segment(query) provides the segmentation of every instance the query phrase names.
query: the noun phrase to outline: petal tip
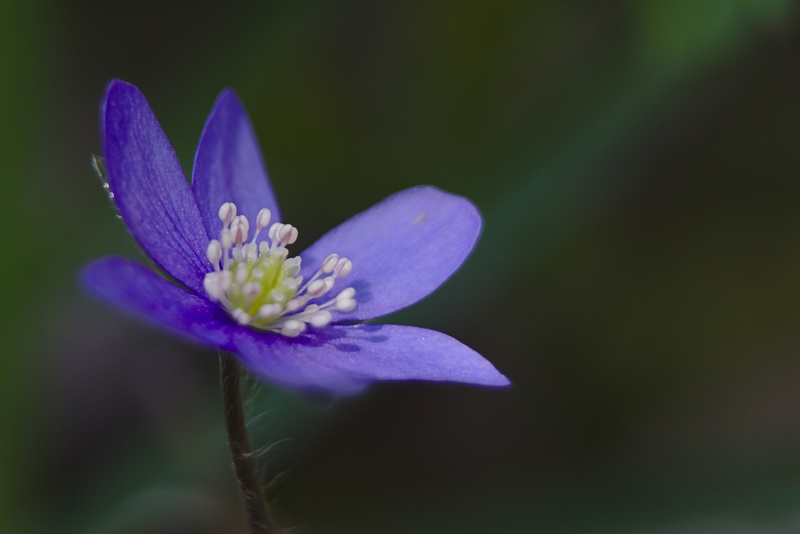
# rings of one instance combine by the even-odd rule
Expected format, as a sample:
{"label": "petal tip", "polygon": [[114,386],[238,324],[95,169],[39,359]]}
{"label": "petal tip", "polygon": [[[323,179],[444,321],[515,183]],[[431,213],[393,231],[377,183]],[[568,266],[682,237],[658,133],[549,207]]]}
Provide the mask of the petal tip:
{"label": "petal tip", "polygon": [[498,372],[495,376],[490,378],[484,385],[491,387],[508,387],[512,385],[511,381],[504,375]]}
{"label": "petal tip", "polygon": [[233,112],[243,116],[245,115],[245,109],[243,103],[234,89],[230,88],[224,88],[220,93],[217,98],[210,114],[209,121],[213,115],[221,112],[221,110],[229,113]]}
{"label": "petal tip", "polygon": [[108,82],[105,89],[103,103],[103,110],[105,111],[108,107],[108,103],[125,97],[129,98],[144,99],[144,97],[140,90],[134,85],[128,82],[118,79],[113,79]]}

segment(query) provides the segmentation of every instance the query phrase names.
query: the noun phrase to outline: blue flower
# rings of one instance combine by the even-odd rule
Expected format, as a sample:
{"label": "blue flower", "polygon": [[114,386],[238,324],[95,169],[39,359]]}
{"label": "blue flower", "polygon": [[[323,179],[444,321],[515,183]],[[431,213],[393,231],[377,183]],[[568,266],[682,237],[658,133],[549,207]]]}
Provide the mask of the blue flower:
{"label": "blue flower", "polygon": [[301,390],[354,391],[375,380],[420,380],[460,382],[501,387],[510,382],[479,354],[447,335],[422,328],[361,323],[409,306],[435,290],[461,265],[473,249],[481,230],[481,218],[475,207],[465,199],[428,186],[413,187],[393,195],[328,232],[299,256],[292,257],[287,248],[297,237],[297,228],[280,222],[280,214],[250,122],[236,95],[228,89],[219,96],[205,125],[195,157],[190,187],[170,144],[142,93],[131,84],[116,80],[109,83],[102,107],[103,146],[108,184],[121,217],[146,254],[170,279],[136,262],[120,257],[100,258],[86,267],[81,277],[86,288],[100,298],[193,341],[236,354],[253,373],[282,386]]}

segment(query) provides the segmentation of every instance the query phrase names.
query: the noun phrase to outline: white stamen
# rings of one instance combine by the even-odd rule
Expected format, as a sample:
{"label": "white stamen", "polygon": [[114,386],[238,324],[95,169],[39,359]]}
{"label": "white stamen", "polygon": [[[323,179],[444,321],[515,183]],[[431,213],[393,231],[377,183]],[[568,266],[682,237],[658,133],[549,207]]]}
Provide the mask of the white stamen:
{"label": "white stamen", "polygon": [[267,304],[263,305],[259,308],[258,317],[264,317],[262,318],[272,317],[278,315],[281,311],[281,305],[273,303],[271,304]]}
{"label": "white stamen", "polygon": [[277,243],[279,240],[277,234],[283,226],[283,224],[277,222],[271,225],[268,234],[269,239],[274,243]]}
{"label": "white stamen", "polygon": [[[239,324],[292,337],[302,334],[309,327],[321,328],[331,323],[333,318],[330,310],[349,311],[355,308],[355,289],[347,288],[325,302],[316,304],[315,300],[331,291],[337,278],[346,276],[352,271],[352,261],[337,254],[329,254],[318,269],[303,286],[300,257],[289,258],[287,246],[295,243],[299,232],[293,225],[276,222],[270,226],[271,212],[264,208],[257,213],[252,241],[247,242],[251,222],[243,215],[238,215],[235,203],[227,202],[220,207],[218,215],[223,224],[219,238],[210,240],[205,254],[214,269],[205,275],[203,283],[205,291],[209,298],[227,309],[234,320]],[[259,233],[268,227],[268,238],[258,241]]]}
{"label": "white stamen", "polygon": [[355,296],[356,292],[354,288],[350,287],[348,287],[340,292],[337,296],[336,299],[351,299]]}
{"label": "white stamen", "polygon": [[312,326],[317,327],[322,327],[327,325],[331,322],[332,318],[331,314],[326,311],[321,311],[314,314],[310,317],[308,321]]}
{"label": "white stamen", "polygon": [[284,264],[284,268],[286,269],[289,276],[295,277],[299,274],[301,265],[301,257],[288,258],[290,259],[285,260]]}
{"label": "white stamen", "polygon": [[219,301],[224,295],[224,291],[222,290],[219,277],[215,276],[211,276],[216,273],[209,273],[204,279],[203,283],[205,291],[212,300]]}
{"label": "white stamen", "polygon": [[233,239],[230,229],[223,229],[220,234],[220,242],[223,250],[227,250],[231,248],[233,244]]}
{"label": "white stamen", "polygon": [[247,282],[248,276],[248,269],[246,264],[241,263],[236,267],[235,280],[236,284],[242,286]]}
{"label": "white stamen", "polygon": [[338,259],[338,261],[334,270],[334,276],[338,278],[344,277],[348,275],[352,270],[352,263],[349,259],[345,258]]}
{"label": "white stamen", "polygon": [[250,297],[254,297],[260,294],[262,290],[262,285],[258,282],[252,281],[254,282],[249,282],[245,284],[244,289],[244,294]]}
{"label": "white stamen", "polygon": [[287,303],[285,308],[287,312],[293,312],[301,308],[305,301],[302,299],[294,298]]}
{"label": "white stamen", "polygon": [[356,306],[356,302],[354,299],[347,298],[343,299],[337,299],[335,302],[335,306],[337,310],[344,312],[352,311]]}
{"label": "white stamen", "polygon": [[335,277],[329,277],[324,279],[323,284],[324,282],[324,290],[322,294],[324,294],[331,290],[335,283]]}
{"label": "white stamen", "polygon": [[206,251],[207,259],[211,262],[215,269],[215,270],[219,270],[219,261],[222,256],[222,248],[220,243],[217,239],[212,239],[209,243]]}
{"label": "white stamen", "polygon": [[219,212],[216,214],[219,216],[219,220],[222,221],[223,226],[228,226],[236,215],[236,205],[232,202],[227,202],[219,207]]}
{"label": "white stamen", "polygon": [[241,246],[247,238],[247,233],[248,229],[247,225],[237,224],[237,221],[233,221],[231,228],[233,241],[237,246]]}
{"label": "white stamen", "polygon": [[301,321],[297,320],[288,320],[284,322],[280,331],[284,335],[290,337],[296,337],[304,331],[305,331],[306,327],[305,323]]}
{"label": "white stamen", "polygon": [[299,232],[296,227],[292,227],[291,231],[288,236],[288,239],[286,239],[286,244],[294,244],[299,236]]}
{"label": "white stamen", "polygon": [[268,226],[271,218],[271,212],[268,208],[264,208],[259,211],[256,220],[256,226],[258,231],[262,230]]}
{"label": "white stamen", "polygon": [[238,215],[232,223],[232,225],[239,226],[243,227],[244,231],[245,236],[249,231],[249,222],[247,218],[243,215]]}
{"label": "white stamen", "polygon": [[273,290],[269,293],[269,297],[276,302],[280,303],[285,301],[287,299],[286,298],[285,294],[277,290]]}
{"label": "white stamen", "polygon": [[323,273],[329,273],[333,272],[339,260],[339,255],[334,253],[329,255],[323,262],[322,266],[320,270]]}
{"label": "white stamen", "polygon": [[281,282],[281,286],[289,290],[296,290],[299,285],[299,282],[297,278],[286,278]]}
{"label": "white stamen", "polygon": [[227,270],[218,272],[219,284],[223,291],[227,293],[231,288],[233,284],[233,277],[231,272]]}
{"label": "white stamen", "polygon": [[227,202],[222,204],[218,212],[218,217],[222,222],[225,227],[230,224],[236,216],[237,210],[236,205],[231,202]]}
{"label": "white stamen", "polygon": [[306,290],[306,294],[310,296],[311,298],[315,298],[321,296],[324,292],[325,288],[325,284],[323,280],[315,280],[309,284]]}
{"label": "white stamen", "polygon": [[235,308],[231,313],[232,317],[241,325],[245,325],[250,323],[250,316],[245,311],[240,308]]}

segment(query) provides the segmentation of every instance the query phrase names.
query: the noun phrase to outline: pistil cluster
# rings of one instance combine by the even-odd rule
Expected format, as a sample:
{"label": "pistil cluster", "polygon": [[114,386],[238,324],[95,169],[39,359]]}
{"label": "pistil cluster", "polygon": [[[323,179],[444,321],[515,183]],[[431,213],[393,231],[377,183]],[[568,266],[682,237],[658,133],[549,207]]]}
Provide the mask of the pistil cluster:
{"label": "pistil cluster", "polygon": [[[332,321],[330,310],[346,312],[356,308],[355,291],[351,286],[342,290],[333,298],[319,303],[318,299],[330,293],[337,279],[348,275],[352,269],[352,261],[333,253],[324,259],[321,266],[305,284],[301,274],[301,257],[288,257],[287,246],[295,242],[299,231],[290,224],[275,223],[270,226],[271,212],[267,209],[259,210],[252,239],[248,241],[250,223],[244,215],[238,215],[235,203],[227,202],[220,207],[218,214],[223,226],[218,239],[212,239],[207,248],[207,257],[214,269],[205,276],[204,287],[209,298],[223,305],[239,324],[273,332],[289,337],[296,337],[305,331],[308,325],[321,328]],[[266,239],[258,241],[260,233],[269,226]]]}

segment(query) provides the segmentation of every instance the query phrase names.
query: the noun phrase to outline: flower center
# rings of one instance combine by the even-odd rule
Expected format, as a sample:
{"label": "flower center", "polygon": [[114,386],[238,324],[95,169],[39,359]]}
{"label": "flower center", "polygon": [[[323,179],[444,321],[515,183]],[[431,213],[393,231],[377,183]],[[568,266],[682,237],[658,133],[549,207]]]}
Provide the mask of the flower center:
{"label": "flower center", "polygon": [[296,242],[298,230],[289,224],[274,223],[269,228],[266,239],[257,242],[260,233],[269,225],[271,213],[267,208],[258,212],[253,240],[247,241],[250,224],[246,216],[238,215],[236,204],[227,201],[219,208],[219,217],[223,225],[219,239],[212,239],[207,248],[207,257],[215,269],[204,276],[204,287],[209,298],[223,305],[239,324],[292,337],[296,337],[306,330],[307,326],[324,327],[333,319],[329,310],[352,311],[356,305],[354,288],[348,287],[327,301],[310,303],[329,293],[337,279],[348,275],[352,269],[352,261],[333,253],[327,257],[314,275],[303,284],[300,257],[289,257],[286,246]]}

